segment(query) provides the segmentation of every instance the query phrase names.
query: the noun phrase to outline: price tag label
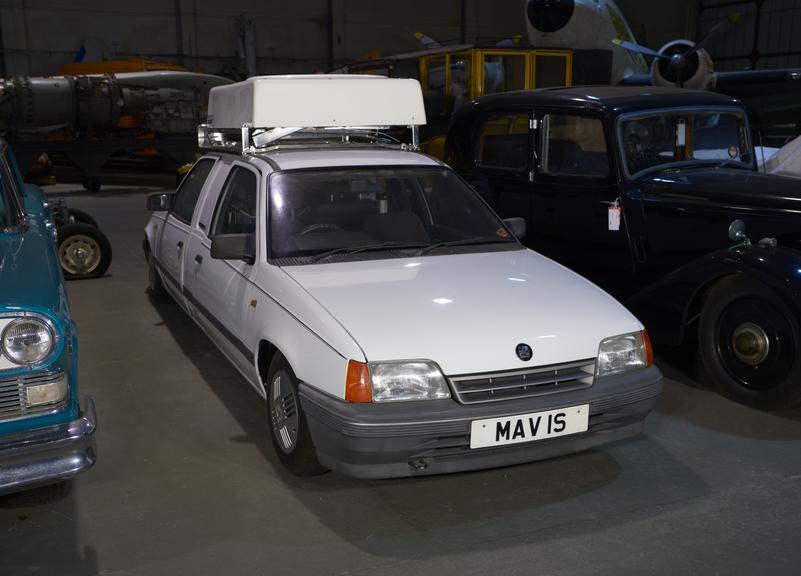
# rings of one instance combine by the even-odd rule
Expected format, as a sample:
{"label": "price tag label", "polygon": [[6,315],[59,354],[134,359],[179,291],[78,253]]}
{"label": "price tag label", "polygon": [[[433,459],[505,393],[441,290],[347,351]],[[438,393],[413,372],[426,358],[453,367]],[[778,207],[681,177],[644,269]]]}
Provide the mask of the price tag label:
{"label": "price tag label", "polygon": [[621,207],[617,205],[610,205],[608,208],[608,229],[611,231],[620,231],[621,215]]}

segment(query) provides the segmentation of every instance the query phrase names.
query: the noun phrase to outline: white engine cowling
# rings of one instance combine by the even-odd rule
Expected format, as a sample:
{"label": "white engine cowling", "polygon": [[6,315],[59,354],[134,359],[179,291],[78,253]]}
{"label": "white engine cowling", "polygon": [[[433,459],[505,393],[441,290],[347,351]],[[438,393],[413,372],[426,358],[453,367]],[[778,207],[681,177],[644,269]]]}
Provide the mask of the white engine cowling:
{"label": "white engine cowling", "polygon": [[677,66],[675,65],[683,59],[680,55],[686,54],[695,44],[688,40],[675,40],[666,44],[659,50],[660,54],[670,56],[673,60],[661,59],[655,59],[651,66],[652,84],[659,86],[679,86],[690,89],[709,90],[715,88],[714,64],[708,52],[704,49],[700,49],[683,58],[684,62]]}

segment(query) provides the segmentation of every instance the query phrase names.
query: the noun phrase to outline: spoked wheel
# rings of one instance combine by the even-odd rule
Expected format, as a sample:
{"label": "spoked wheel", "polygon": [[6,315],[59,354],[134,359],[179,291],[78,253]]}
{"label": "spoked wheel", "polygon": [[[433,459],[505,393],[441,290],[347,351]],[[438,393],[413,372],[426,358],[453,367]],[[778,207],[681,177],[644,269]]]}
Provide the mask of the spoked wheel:
{"label": "spoked wheel", "polygon": [[311,436],[299,401],[297,380],[284,359],[278,356],[272,362],[269,372],[269,383],[267,387],[268,402],[270,414],[270,427],[272,440],[279,458],[292,473],[298,476],[311,476],[323,473],[327,470],[319,463]]}
{"label": "spoked wheel", "polygon": [[111,262],[111,246],[104,234],[94,226],[80,223],[74,223],[63,226],[58,229],[59,245],[58,251],[59,261],[66,278],[72,279],[100,277],[104,274]]}
{"label": "spoked wheel", "polygon": [[701,314],[699,330],[699,350],[702,362],[719,391],[743,403],[762,408],[779,408],[792,406],[801,402],[801,330],[797,313],[786,304],[776,292],[757,281],[746,277],[737,277],[722,282],[711,289]]}

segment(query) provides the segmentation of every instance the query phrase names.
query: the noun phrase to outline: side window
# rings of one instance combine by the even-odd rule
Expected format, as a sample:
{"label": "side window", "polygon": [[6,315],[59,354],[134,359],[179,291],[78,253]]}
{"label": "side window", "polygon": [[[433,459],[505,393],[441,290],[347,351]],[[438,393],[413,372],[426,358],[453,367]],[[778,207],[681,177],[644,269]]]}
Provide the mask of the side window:
{"label": "side window", "polygon": [[232,234],[246,234],[255,232],[257,197],[257,177],[251,170],[234,165],[224,185],[213,219],[211,235]]}
{"label": "side window", "polygon": [[565,175],[586,176],[602,178],[609,176],[609,163],[603,127],[601,119],[569,115],[548,115],[544,117],[545,135],[543,162],[544,170],[550,174]]}
{"label": "side window", "polygon": [[529,147],[529,117],[528,113],[508,112],[490,117],[481,128],[477,160],[481,166],[523,171],[528,169]]}
{"label": "side window", "polygon": [[187,175],[182,182],[176,193],[176,197],[174,207],[172,213],[178,219],[187,223],[191,221],[193,212],[201,191],[215,161],[208,158],[199,160]]}
{"label": "side window", "polygon": [[522,55],[498,54],[485,54],[483,61],[483,94],[490,94],[508,91],[526,89],[525,77],[527,65],[526,57]]}

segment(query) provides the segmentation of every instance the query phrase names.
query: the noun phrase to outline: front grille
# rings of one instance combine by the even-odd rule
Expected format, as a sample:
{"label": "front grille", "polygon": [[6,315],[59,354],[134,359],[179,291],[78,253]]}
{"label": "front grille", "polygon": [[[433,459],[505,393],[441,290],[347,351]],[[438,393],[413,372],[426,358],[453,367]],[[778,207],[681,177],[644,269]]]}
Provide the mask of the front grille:
{"label": "front grille", "polygon": [[58,403],[27,407],[27,387],[31,385],[45,384],[59,380],[64,372],[59,371],[38,372],[34,374],[23,374],[8,378],[0,378],[0,421],[5,421],[33,416],[53,413],[63,410],[66,406],[67,400]]}
{"label": "front grille", "polygon": [[531,369],[517,371],[462,375],[449,377],[456,397],[460,403],[469,404],[492,402],[524,398],[591,387],[595,368],[595,359],[588,359],[562,364],[538,367]]}

